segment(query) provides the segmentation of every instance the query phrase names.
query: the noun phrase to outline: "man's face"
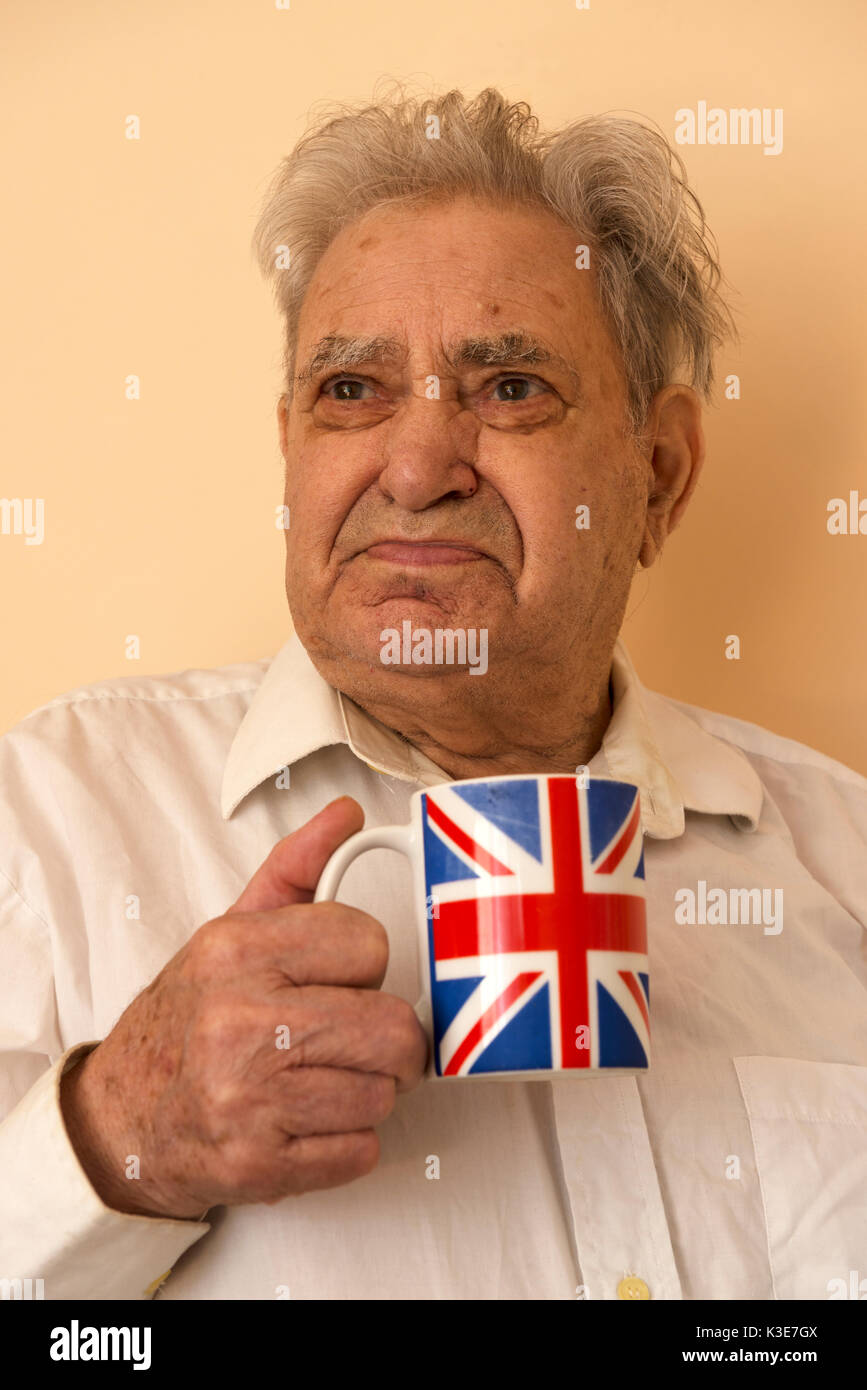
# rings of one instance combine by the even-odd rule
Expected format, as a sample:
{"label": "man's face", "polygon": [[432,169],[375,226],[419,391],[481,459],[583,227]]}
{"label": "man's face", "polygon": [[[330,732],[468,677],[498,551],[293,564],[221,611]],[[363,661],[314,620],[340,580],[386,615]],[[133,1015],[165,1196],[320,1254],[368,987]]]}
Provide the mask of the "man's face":
{"label": "man's face", "polygon": [[[325,364],[299,383],[281,426],[288,507],[286,588],[295,628],[322,675],[345,692],[375,697],[384,683],[434,681],[467,681],[467,668],[382,665],[383,630],[402,628],[488,629],[488,680],[520,689],[520,680],[573,673],[583,659],[607,657],[617,636],[644,530],[651,467],[624,435],[626,387],[618,352],[598,306],[592,270],[575,268],[577,237],[548,212],[463,199],[413,210],[398,206],[374,211],[343,229],[322,257],[305,297],[299,325],[296,371],[303,374],[324,339],[376,339],[386,343],[344,369]],[[576,528],[577,508],[589,507],[589,526]],[[534,360],[520,360],[520,353],[535,346]]]}

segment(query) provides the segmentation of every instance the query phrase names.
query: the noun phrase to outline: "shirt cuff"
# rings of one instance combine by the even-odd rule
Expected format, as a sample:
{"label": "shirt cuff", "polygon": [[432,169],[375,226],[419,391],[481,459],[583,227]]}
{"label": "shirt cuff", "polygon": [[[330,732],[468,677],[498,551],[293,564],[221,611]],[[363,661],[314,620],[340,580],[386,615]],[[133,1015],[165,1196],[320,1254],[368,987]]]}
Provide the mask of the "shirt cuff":
{"label": "shirt cuff", "polygon": [[45,1299],[108,1299],[141,1300],[151,1298],[181,1254],[211,1229],[207,1222],[119,1213],[106,1206],[93,1188],[67,1135],[60,1102],[61,1076],[99,1043],[90,1041],[69,1049],[30,1089],[0,1126],[0,1280],[32,1280],[34,1295],[40,1278]]}

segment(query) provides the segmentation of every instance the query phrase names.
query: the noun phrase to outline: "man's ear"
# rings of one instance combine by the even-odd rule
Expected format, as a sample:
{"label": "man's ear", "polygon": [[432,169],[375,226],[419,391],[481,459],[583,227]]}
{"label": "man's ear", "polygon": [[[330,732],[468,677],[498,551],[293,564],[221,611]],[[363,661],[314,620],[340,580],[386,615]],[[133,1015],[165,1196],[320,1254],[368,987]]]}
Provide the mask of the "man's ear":
{"label": "man's ear", "polygon": [[668,535],[679,523],[695,488],[705,458],[705,443],[701,420],[701,402],[696,392],[687,385],[673,384],[657,393],[649,407],[644,434],[653,476],[649,492],[644,535],[637,560],[644,569],[652,565],[661,552]]}

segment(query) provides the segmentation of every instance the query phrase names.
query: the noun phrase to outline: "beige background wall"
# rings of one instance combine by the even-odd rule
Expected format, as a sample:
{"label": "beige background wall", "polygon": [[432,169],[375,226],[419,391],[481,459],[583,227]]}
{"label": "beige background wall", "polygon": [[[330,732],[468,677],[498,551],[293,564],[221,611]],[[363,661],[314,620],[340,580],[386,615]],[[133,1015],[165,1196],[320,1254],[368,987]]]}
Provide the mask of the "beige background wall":
{"label": "beige background wall", "polygon": [[[693,146],[680,149],[718,239],[741,323],[742,342],[719,359],[719,376],[739,375],[742,399],[727,402],[720,389],[707,416],[708,458],[699,492],[660,564],[637,578],[623,635],[646,684],[688,701],[735,714],[812,745],[867,774],[867,536],[829,536],[826,504],[856,488],[867,499],[864,410],[865,192],[863,59],[867,10],[859,0],[740,0],[697,6],[694,0],[592,0],[584,11],[571,0],[440,0],[293,0],[287,10],[265,0],[150,0],[140,4],[6,0],[2,19],[3,335],[2,497],[45,499],[43,544],[0,533],[2,637],[1,729],[59,692],[109,676],[174,670],[271,655],[289,633],[282,583],[282,534],[273,526],[282,475],[273,410],[279,385],[280,325],[249,256],[249,236],[269,174],[302,132],[310,105],[325,98],[366,99],[383,74],[473,93],[488,83],[531,103],[547,126],[604,109],[641,112],[673,135],[678,107],[784,108],[783,152],[773,157],[757,146]],[[741,661],[724,659],[725,636],[741,636]],[[141,401],[125,400],[127,375],[141,377]],[[124,655],[129,633],[141,638],[140,660]],[[141,140],[124,138],[130,114],[141,120]]]}

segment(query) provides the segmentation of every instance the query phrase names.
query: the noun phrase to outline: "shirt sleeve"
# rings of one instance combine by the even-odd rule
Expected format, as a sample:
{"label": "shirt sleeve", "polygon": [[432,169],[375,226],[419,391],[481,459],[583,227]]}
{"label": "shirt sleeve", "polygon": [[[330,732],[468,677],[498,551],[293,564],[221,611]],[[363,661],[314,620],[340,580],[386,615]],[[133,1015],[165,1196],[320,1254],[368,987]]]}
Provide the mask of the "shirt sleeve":
{"label": "shirt sleeve", "polygon": [[3,1003],[0,1012],[0,1281],[41,1280],[44,1299],[107,1299],[140,1300],[151,1298],[180,1255],[211,1228],[207,1222],[141,1216],[118,1212],[106,1206],[93,1188],[69,1139],[60,1104],[60,1077],[99,1043],[89,1040],[62,1051],[58,1037],[49,933],[46,923],[30,909],[5,874],[0,873],[0,958],[3,964]]}

